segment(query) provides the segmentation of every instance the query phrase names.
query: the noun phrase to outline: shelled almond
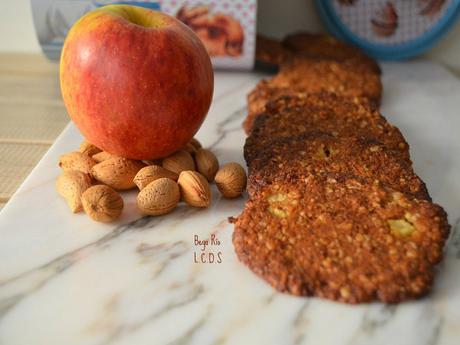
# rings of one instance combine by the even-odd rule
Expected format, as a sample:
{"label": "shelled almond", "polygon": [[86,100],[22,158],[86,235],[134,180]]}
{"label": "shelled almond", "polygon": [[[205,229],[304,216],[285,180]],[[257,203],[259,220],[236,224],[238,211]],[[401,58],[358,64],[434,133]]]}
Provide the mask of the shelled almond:
{"label": "shelled almond", "polygon": [[211,188],[209,183],[215,180],[218,189],[224,197],[233,198],[242,194],[246,184],[246,175],[244,170],[238,163],[228,163],[219,170],[219,163],[215,155],[209,149],[204,149],[199,141],[193,138],[180,150],[162,159],[139,161],[116,156],[101,150],[87,141],[82,142],[78,151],[65,154],[60,157],[59,165],[64,171],[58,178],[56,185],[58,193],[65,198],[72,212],[78,212],[83,209],[90,218],[96,221],[107,222],[114,221],[120,217],[123,207],[123,200],[121,195],[116,192],[138,187],[137,208],[141,214],[157,216],[172,212],[181,201],[193,207],[205,208],[211,206]]}

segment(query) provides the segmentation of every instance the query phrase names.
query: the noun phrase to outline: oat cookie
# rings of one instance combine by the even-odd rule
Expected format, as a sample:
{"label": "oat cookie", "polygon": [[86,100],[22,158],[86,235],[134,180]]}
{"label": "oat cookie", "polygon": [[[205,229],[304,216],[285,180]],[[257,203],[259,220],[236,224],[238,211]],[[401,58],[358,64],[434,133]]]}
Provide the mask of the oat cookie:
{"label": "oat cookie", "polygon": [[419,199],[431,200],[425,185],[421,179],[414,173],[411,166],[408,162],[401,159],[399,153],[388,149],[382,144],[374,140],[354,137],[336,137],[322,133],[310,133],[299,137],[289,138],[281,138],[273,141],[259,153],[249,166],[249,172],[248,191],[250,196],[254,195],[265,186],[287,180],[302,180],[311,175],[317,175],[327,173],[346,173],[369,179],[370,181],[379,180],[393,189],[413,196]]}
{"label": "oat cookie", "polygon": [[294,34],[289,35],[282,40],[282,45],[287,49],[298,55],[323,59],[330,59],[338,61],[342,61],[360,65],[367,69],[376,73],[380,74],[380,69],[376,61],[362,52],[359,48],[339,40],[331,35],[313,33],[299,32]]}
{"label": "oat cookie", "polygon": [[284,87],[300,89],[307,93],[315,93],[323,91],[332,92],[339,95],[364,97],[368,98],[377,105],[381,104],[382,86],[380,76],[376,73],[368,70],[359,65],[353,63],[309,58],[303,58],[295,57],[282,64],[279,72],[271,81],[272,87]]}
{"label": "oat cookie", "polygon": [[377,182],[342,174],[332,174],[320,176],[310,176],[302,180],[287,180],[281,183],[268,186],[248,202],[242,214],[235,221],[233,242],[239,260],[279,291],[304,296],[316,296],[348,303],[368,302],[377,300],[389,303],[394,303],[423,296],[430,291],[433,281],[433,266],[441,260],[443,247],[449,232],[446,215],[442,208],[425,200],[414,199]]}
{"label": "oat cookie", "polygon": [[257,116],[254,122],[251,134],[246,140],[244,155],[248,166],[261,150],[263,150],[274,139],[282,137],[290,137],[297,136],[311,132],[321,132],[333,135],[335,137],[360,137],[377,140],[390,149],[401,153],[401,158],[410,163],[409,152],[409,146],[398,129],[388,123],[379,112],[368,105],[364,104],[357,98],[347,98],[328,93],[322,93],[317,95],[312,95],[280,98],[267,104],[264,114]]}
{"label": "oat cookie", "polygon": [[255,117],[265,111],[265,105],[270,101],[275,100],[280,97],[285,96],[295,96],[305,93],[295,91],[293,88],[281,88],[271,87],[269,82],[265,80],[261,80],[252,91],[248,94],[247,99],[248,109],[248,113],[243,123],[243,128],[248,135],[251,131],[252,125]]}
{"label": "oat cookie", "polygon": [[251,131],[253,122],[256,116],[265,112],[266,106],[269,102],[274,101],[279,98],[286,96],[293,97],[299,97],[305,99],[309,99],[317,106],[321,106],[323,104],[330,108],[340,109],[342,106],[346,112],[348,102],[358,103],[364,107],[374,110],[375,106],[370,100],[364,97],[354,97],[351,99],[345,99],[342,97],[331,97],[327,98],[327,92],[323,92],[311,94],[306,93],[304,89],[295,87],[276,87],[271,81],[261,80],[256,86],[247,96],[248,110],[248,114],[243,123],[243,128],[248,135]]}

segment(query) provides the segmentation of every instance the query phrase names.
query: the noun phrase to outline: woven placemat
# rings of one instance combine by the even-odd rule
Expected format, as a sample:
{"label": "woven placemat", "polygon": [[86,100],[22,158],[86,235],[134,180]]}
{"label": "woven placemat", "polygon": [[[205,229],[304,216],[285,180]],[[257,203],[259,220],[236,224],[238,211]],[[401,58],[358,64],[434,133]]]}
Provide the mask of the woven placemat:
{"label": "woven placemat", "polygon": [[21,54],[0,54],[0,208],[3,207],[57,137],[69,120],[62,102],[59,86],[59,65],[48,60],[41,55]]}
{"label": "woven placemat", "polygon": [[8,143],[0,143],[0,202],[6,202],[9,198],[16,190],[22,182],[42,157],[49,147],[48,145],[14,144]]}
{"label": "woven placemat", "polygon": [[36,143],[41,143],[52,144],[69,120],[64,107],[62,104],[51,105],[35,104],[6,104],[0,101],[0,108],[1,112],[0,121],[0,142],[13,142]]}

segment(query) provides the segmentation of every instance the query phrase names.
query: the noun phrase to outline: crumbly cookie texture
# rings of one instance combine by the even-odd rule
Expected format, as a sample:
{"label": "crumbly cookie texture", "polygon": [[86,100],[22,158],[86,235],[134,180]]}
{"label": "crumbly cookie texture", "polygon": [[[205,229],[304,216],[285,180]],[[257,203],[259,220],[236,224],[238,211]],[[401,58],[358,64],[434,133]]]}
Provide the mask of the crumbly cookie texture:
{"label": "crumbly cookie texture", "polygon": [[272,79],[261,81],[248,96],[248,115],[242,126],[248,135],[244,149],[244,155],[248,168],[247,188],[250,198],[238,219],[230,218],[235,224],[233,242],[238,258],[254,272],[278,290],[296,295],[311,295],[349,303],[380,301],[394,303],[423,296],[430,291],[433,283],[433,267],[442,259],[442,250],[450,229],[444,209],[432,202],[424,183],[413,171],[407,143],[399,130],[387,122],[378,110],[382,92],[379,65],[357,48],[324,34],[296,33],[287,37],[281,42],[260,37],[258,41],[258,59],[278,67],[278,72]]}
{"label": "crumbly cookie texture", "polygon": [[361,65],[347,62],[342,62],[333,60],[315,59],[311,59],[296,57],[281,65],[279,73],[271,80],[271,84],[276,87],[291,87],[300,88],[309,93],[314,93],[322,91],[333,92],[340,95],[349,96],[366,97],[379,106],[382,93],[382,86],[379,74],[362,67]]}
{"label": "crumbly cookie texture", "polygon": [[324,34],[302,32],[298,32],[285,37],[282,42],[282,46],[294,54],[306,57],[334,60],[348,63],[358,65],[378,74],[381,73],[380,68],[375,60],[363,53],[359,48],[341,41],[330,35]]}
{"label": "crumbly cookie texture", "polygon": [[235,221],[233,241],[238,258],[255,273],[264,279],[277,290],[297,295],[317,296],[349,303],[358,303],[376,300],[393,303],[422,296],[430,291],[433,278],[433,266],[441,260],[443,246],[450,231],[445,212],[437,205],[424,200],[412,198],[388,187],[381,183],[345,174],[326,174],[319,176],[309,176],[302,180],[294,179],[267,186],[248,202],[244,211]]}
{"label": "crumbly cookie texture", "polygon": [[372,72],[379,74],[381,73],[380,68],[376,61],[362,52],[359,48],[341,41],[330,35],[319,33],[299,32],[286,36],[282,41],[258,34],[256,40],[256,61],[263,63],[267,65],[278,66],[293,56],[297,56],[305,58],[313,58],[331,60],[358,65]]}
{"label": "crumbly cookie texture", "polygon": [[425,185],[421,179],[415,175],[411,166],[407,161],[401,159],[399,153],[388,149],[376,140],[353,137],[335,137],[329,134],[321,133],[311,133],[297,137],[281,138],[273,141],[260,151],[256,159],[252,160],[249,166],[249,173],[248,191],[250,196],[254,195],[264,186],[290,179],[302,180],[310,175],[316,175],[326,173],[349,173],[372,180],[378,180],[397,190],[420,199],[431,200]]}
{"label": "crumbly cookie texture", "polygon": [[305,92],[302,88],[292,87],[275,87],[271,81],[261,80],[256,86],[247,96],[248,110],[248,114],[243,123],[243,127],[246,133],[250,134],[254,120],[257,116],[266,112],[266,106],[271,102],[275,102],[277,99],[285,97],[298,98],[303,100],[305,106],[313,105],[318,106],[326,106],[330,109],[336,109],[337,112],[343,106],[345,111],[352,111],[349,107],[350,102],[358,106],[369,109],[371,111],[375,110],[375,105],[368,99],[364,97],[342,97],[325,92],[309,94]]}
{"label": "crumbly cookie texture", "polygon": [[281,97],[286,96],[306,96],[306,94],[300,90],[298,91],[292,88],[283,88],[271,87],[269,82],[265,80],[261,80],[251,92],[247,96],[247,103],[248,113],[243,123],[243,129],[245,130],[246,134],[250,134],[254,120],[257,116],[265,112],[265,107],[267,103]]}
{"label": "crumbly cookie texture", "polygon": [[399,152],[402,158],[410,163],[409,146],[398,129],[388,123],[384,117],[376,110],[369,106],[363,105],[358,98],[341,97],[330,93],[322,93],[314,95],[304,95],[292,97],[282,97],[267,104],[265,112],[255,118],[251,133],[247,139],[244,150],[245,159],[249,165],[262,149],[267,146],[276,138],[297,136],[311,132],[321,132],[333,135],[335,137],[360,137],[377,140],[390,149]]}

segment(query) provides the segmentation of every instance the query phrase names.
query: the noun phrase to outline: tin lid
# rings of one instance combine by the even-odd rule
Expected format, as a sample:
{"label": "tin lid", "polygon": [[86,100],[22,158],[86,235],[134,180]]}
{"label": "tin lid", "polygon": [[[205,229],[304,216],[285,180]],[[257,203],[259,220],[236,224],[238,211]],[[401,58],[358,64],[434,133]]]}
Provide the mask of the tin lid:
{"label": "tin lid", "polygon": [[398,60],[413,57],[425,51],[438,41],[454,24],[460,13],[460,0],[394,0],[390,1],[382,0],[315,0],[318,11],[328,30],[336,36],[360,47],[368,54],[378,59],[389,60]]}

